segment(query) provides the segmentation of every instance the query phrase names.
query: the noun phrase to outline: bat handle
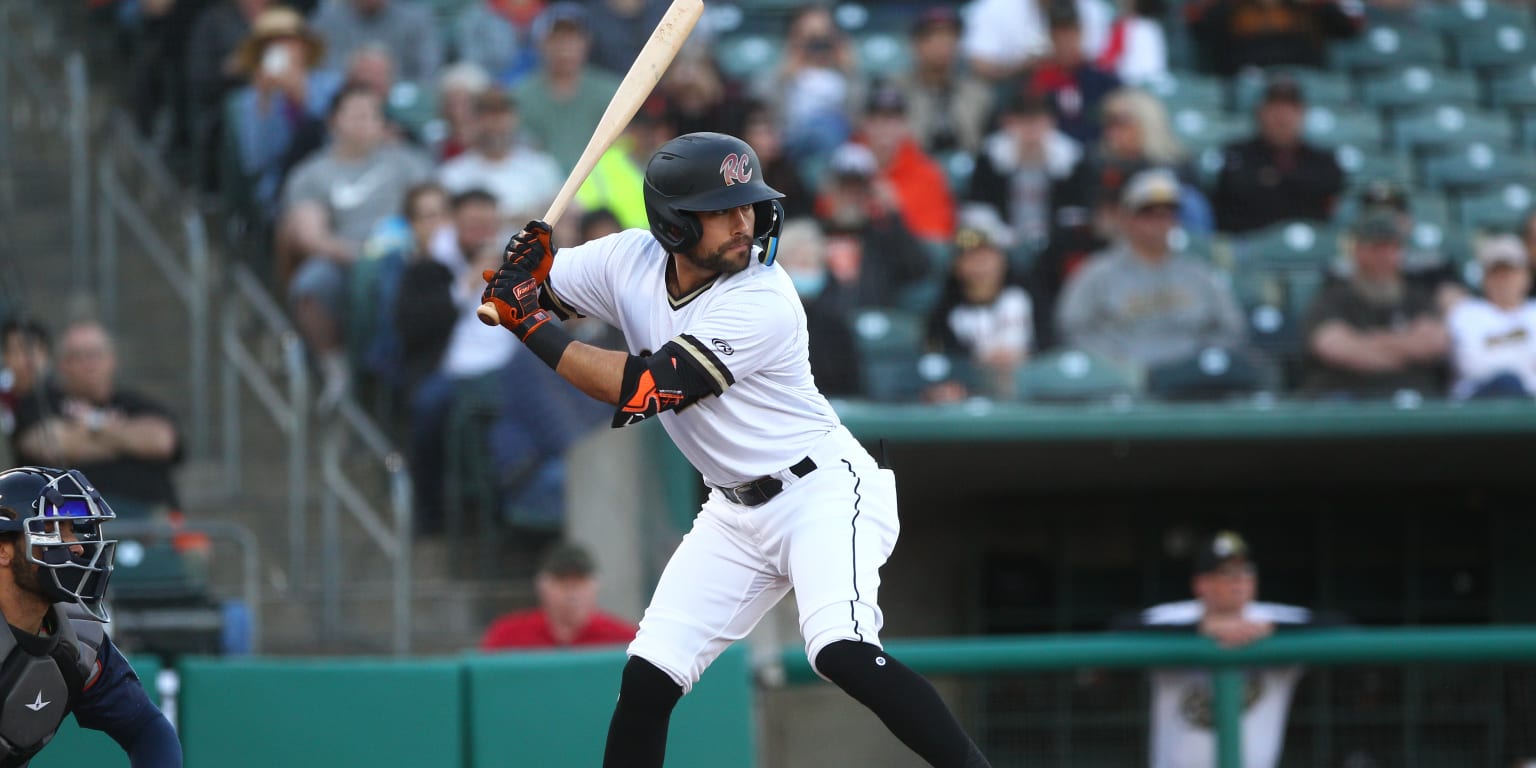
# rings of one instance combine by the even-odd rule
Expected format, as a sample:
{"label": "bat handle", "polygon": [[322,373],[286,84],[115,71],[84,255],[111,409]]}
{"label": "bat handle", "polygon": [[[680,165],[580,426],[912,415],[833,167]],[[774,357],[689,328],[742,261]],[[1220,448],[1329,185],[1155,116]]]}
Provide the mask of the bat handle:
{"label": "bat handle", "polygon": [[482,323],[488,326],[495,326],[500,325],[500,320],[499,315],[494,305],[489,302],[485,302],[476,310],[476,314]]}

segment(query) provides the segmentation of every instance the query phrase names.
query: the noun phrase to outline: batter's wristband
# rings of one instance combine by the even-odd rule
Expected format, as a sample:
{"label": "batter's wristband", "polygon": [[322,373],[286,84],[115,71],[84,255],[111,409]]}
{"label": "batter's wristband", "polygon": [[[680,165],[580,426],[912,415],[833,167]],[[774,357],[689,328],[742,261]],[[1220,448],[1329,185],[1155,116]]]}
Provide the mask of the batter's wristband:
{"label": "batter's wristband", "polygon": [[567,348],[575,341],[561,326],[546,319],[528,332],[522,339],[527,348],[552,369],[556,369]]}

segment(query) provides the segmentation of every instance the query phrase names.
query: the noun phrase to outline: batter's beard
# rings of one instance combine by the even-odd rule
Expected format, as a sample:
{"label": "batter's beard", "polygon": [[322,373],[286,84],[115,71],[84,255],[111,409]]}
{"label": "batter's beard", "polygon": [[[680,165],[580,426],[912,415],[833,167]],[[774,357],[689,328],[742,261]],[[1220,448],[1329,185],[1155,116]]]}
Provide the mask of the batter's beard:
{"label": "batter's beard", "polygon": [[[704,255],[689,254],[685,257],[696,267],[700,269],[725,274],[733,274],[744,270],[750,261],[751,253],[751,239],[731,241]],[[744,245],[748,247],[739,260],[730,252]]]}

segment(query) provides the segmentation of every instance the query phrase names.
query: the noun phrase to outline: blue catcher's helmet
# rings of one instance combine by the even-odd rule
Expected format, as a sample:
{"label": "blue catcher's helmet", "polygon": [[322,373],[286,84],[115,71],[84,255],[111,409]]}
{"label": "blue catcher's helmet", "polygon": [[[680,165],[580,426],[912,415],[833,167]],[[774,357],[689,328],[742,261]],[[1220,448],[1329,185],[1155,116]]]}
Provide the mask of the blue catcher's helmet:
{"label": "blue catcher's helmet", "polygon": [[115,518],[113,511],[95,487],[79,471],[30,466],[0,471],[0,533],[18,533],[24,541],[18,541],[18,547],[38,569],[38,585],[43,596],[51,602],[77,603],[96,620],[109,621],[103,601],[113,565],[116,541],[104,539],[102,524]]}

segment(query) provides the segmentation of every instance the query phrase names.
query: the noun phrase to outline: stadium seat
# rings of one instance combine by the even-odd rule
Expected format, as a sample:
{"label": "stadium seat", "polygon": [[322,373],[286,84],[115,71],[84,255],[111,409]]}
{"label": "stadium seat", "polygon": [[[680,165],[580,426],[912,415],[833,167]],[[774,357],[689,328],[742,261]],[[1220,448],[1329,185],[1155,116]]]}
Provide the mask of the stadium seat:
{"label": "stadium seat", "polygon": [[1508,152],[1481,142],[1474,142],[1448,154],[1427,158],[1423,164],[1422,182],[1425,187],[1459,194],[1512,182],[1528,181],[1536,176],[1536,157]]}
{"label": "stadium seat", "polygon": [[1327,264],[1339,254],[1340,230],[1332,224],[1321,222],[1293,221],[1276,224],[1259,231],[1232,238],[1235,262],[1240,265],[1290,265],[1298,267],[1314,267]]}
{"label": "stadium seat", "polygon": [[1373,179],[1390,179],[1406,185],[1413,180],[1412,166],[1409,158],[1403,155],[1382,151],[1375,148],[1345,143],[1334,147],[1335,158],[1348,177],[1348,182],[1352,185]]}
{"label": "stadium seat", "polygon": [[1523,182],[1511,182],[1500,187],[1469,195],[1458,200],[1456,206],[1458,224],[1471,231],[1486,230],[1518,231],[1526,217],[1531,213],[1533,204],[1536,200],[1536,191],[1531,184],[1536,180],[1528,180]]}
{"label": "stadium seat", "polygon": [[1418,5],[1418,21],[1427,28],[1453,35],[1472,29],[1492,24],[1529,24],[1530,18],[1524,11],[1505,3],[1486,0],[1455,0],[1451,2],[1426,3]]}
{"label": "stadium seat", "polygon": [[1347,107],[1355,103],[1352,83],[1345,74],[1322,70],[1295,68],[1275,68],[1266,73],[1257,71],[1239,76],[1234,80],[1234,111],[1241,114],[1250,113],[1261,100],[1268,77],[1282,74],[1295,80],[1300,86],[1307,104],[1311,106]]}
{"label": "stadium seat", "polygon": [[1080,350],[1063,350],[1041,355],[1021,365],[1015,373],[1016,394],[1020,399],[1033,401],[1078,402],[1132,397],[1141,391],[1143,375],[1141,371],[1115,363],[1099,356]]}
{"label": "stadium seat", "polygon": [[715,48],[716,60],[724,76],[733,80],[751,79],[759,73],[771,69],[777,65],[781,52],[783,40],[764,35],[748,34],[728,37],[719,41]]}
{"label": "stadium seat", "polygon": [[1457,104],[1475,107],[1478,92],[1476,80],[1471,73],[1442,71],[1423,66],[1411,66],[1400,69],[1372,73],[1363,80],[1361,96],[1365,104],[1372,107],[1391,110],[1420,108],[1442,104]]}
{"label": "stadium seat", "polygon": [[865,395],[875,400],[885,402],[903,402],[917,399],[924,385],[914,374],[922,357],[923,325],[921,316],[916,313],[897,309],[865,309],[856,313],[853,319],[854,338],[860,354],[862,369],[861,379]]}
{"label": "stadium seat", "polygon": [[1335,146],[1347,144],[1376,148],[1382,146],[1384,138],[1380,118],[1375,112],[1364,109],[1323,105],[1313,105],[1308,107],[1305,117],[1304,132],[1308,141],[1321,146]]}
{"label": "stadium seat", "polygon": [[1489,101],[1492,106],[1500,108],[1523,111],[1536,109],[1536,63],[1524,66],[1505,69],[1491,75],[1488,80]]}
{"label": "stadium seat", "polygon": [[1515,133],[1508,117],[1503,113],[1462,108],[1461,106],[1446,104],[1427,111],[1400,115],[1391,122],[1391,148],[1421,154],[1434,152],[1478,142],[1501,147],[1513,147]]}
{"label": "stadium seat", "polygon": [[859,37],[856,41],[860,70],[871,78],[890,78],[902,75],[910,71],[912,64],[912,53],[907,39],[898,35],[883,33],[874,33]]}
{"label": "stadium seat", "polygon": [[1174,132],[1192,154],[1197,154],[1200,150],[1213,147],[1219,148],[1231,142],[1247,137],[1252,133],[1251,122],[1247,116],[1233,116],[1190,108],[1172,110],[1171,117]]}
{"label": "stadium seat", "polygon": [[1439,66],[1447,61],[1444,38],[1436,32],[1414,27],[1377,26],[1369,29],[1356,39],[1333,44],[1329,50],[1331,68],[1358,71],[1398,67],[1409,64]]}
{"label": "stadium seat", "polygon": [[[1412,194],[1409,200],[1409,212],[1416,222],[1433,224],[1443,229],[1454,222],[1450,212],[1450,206],[1444,196],[1430,191],[1421,190]],[[1356,219],[1359,209],[1359,196],[1353,193],[1347,193],[1339,199],[1335,209],[1333,219],[1334,223],[1345,228]]]}
{"label": "stadium seat", "polygon": [[1531,32],[1523,26],[1513,23],[1500,23],[1474,26],[1453,34],[1453,43],[1457,67],[1479,69],[1506,67],[1536,61],[1536,49],[1531,38]]}
{"label": "stadium seat", "polygon": [[1183,401],[1198,400],[1212,400],[1261,391],[1276,391],[1279,383],[1278,373],[1272,365],[1251,350],[1234,350],[1213,347],[1202,350],[1189,358],[1148,368],[1146,379],[1146,394],[1159,399]]}
{"label": "stadium seat", "polygon": [[399,82],[390,89],[386,110],[388,117],[401,125],[414,135],[419,135],[426,124],[437,117],[438,105],[437,91],[433,88],[409,82]]}
{"label": "stadium seat", "polygon": [[1163,101],[1168,111],[1173,112],[1183,109],[1192,109],[1210,113],[1218,113],[1226,110],[1227,96],[1225,83],[1218,78],[1188,73],[1170,73],[1147,84],[1146,89]]}

